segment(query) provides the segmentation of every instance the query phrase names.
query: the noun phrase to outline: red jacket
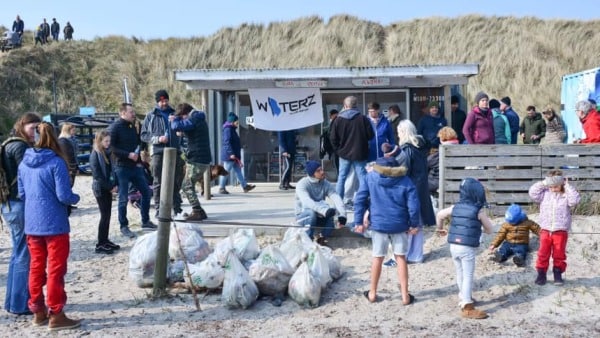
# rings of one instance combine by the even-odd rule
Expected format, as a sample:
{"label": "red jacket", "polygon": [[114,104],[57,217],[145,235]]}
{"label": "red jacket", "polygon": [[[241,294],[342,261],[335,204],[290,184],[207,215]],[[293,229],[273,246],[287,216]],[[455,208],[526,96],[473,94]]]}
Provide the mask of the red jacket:
{"label": "red jacket", "polygon": [[588,113],[581,121],[583,129],[586,135],[586,138],[582,139],[580,143],[600,143],[600,113],[595,109],[591,109]]}

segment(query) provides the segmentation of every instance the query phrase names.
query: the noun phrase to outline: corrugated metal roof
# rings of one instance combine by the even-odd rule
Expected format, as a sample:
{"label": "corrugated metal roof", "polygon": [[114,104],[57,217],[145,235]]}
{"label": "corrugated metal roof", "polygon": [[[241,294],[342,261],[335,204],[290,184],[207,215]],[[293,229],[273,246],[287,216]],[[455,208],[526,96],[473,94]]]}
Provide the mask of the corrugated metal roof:
{"label": "corrugated metal roof", "polygon": [[450,65],[398,65],[374,67],[331,67],[309,68],[271,68],[249,69],[199,69],[175,70],[175,79],[184,82],[192,89],[219,89],[232,90],[244,88],[265,87],[273,87],[272,80],[329,80],[332,86],[336,79],[341,80],[360,78],[390,78],[395,85],[410,84],[421,82],[427,85],[432,85],[438,82],[443,85],[454,81],[459,82],[466,81],[464,79],[479,73],[479,64],[452,64]]}

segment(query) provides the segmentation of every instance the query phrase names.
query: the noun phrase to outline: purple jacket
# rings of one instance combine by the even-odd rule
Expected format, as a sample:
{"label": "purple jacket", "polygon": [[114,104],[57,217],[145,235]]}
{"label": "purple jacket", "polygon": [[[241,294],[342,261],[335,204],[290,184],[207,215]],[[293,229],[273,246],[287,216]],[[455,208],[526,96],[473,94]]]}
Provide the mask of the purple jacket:
{"label": "purple jacket", "polygon": [[463,128],[463,133],[468,144],[494,144],[495,140],[492,113],[491,109],[484,113],[478,107],[474,107],[467,115]]}
{"label": "purple jacket", "polygon": [[543,230],[554,231],[562,230],[569,231],[571,226],[572,219],[570,209],[579,203],[580,199],[579,193],[568,183],[564,185],[565,193],[558,193],[552,192],[544,184],[542,180],[531,186],[529,190],[529,195],[533,201],[540,204],[540,212],[538,222]]}

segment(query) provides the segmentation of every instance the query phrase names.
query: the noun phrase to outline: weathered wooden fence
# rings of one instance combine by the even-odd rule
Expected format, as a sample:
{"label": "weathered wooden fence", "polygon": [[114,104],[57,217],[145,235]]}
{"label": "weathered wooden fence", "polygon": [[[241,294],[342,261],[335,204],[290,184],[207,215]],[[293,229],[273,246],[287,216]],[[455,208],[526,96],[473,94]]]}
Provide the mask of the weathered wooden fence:
{"label": "weathered wooden fence", "polygon": [[572,184],[583,194],[593,194],[600,193],[600,145],[564,145],[445,145],[440,147],[439,207],[446,207],[458,201],[459,197],[459,188],[461,180],[467,177],[473,177],[482,182],[488,191],[487,199],[494,215],[503,215],[510,204],[514,203],[524,206],[532,204],[528,194],[529,187],[534,183],[544,178],[550,169],[561,169]]}

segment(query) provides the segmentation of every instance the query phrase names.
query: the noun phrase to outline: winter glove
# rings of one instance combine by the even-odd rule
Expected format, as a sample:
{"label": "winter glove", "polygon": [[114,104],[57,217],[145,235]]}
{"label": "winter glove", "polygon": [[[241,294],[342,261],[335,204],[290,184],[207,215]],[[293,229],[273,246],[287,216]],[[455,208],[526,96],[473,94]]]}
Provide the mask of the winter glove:
{"label": "winter glove", "polygon": [[325,218],[329,218],[333,217],[336,213],[336,210],[334,208],[331,208],[327,209],[327,210],[325,214]]}
{"label": "winter glove", "polygon": [[343,216],[339,216],[341,217],[338,217],[338,221],[340,225],[345,226],[347,221],[347,218]]}

